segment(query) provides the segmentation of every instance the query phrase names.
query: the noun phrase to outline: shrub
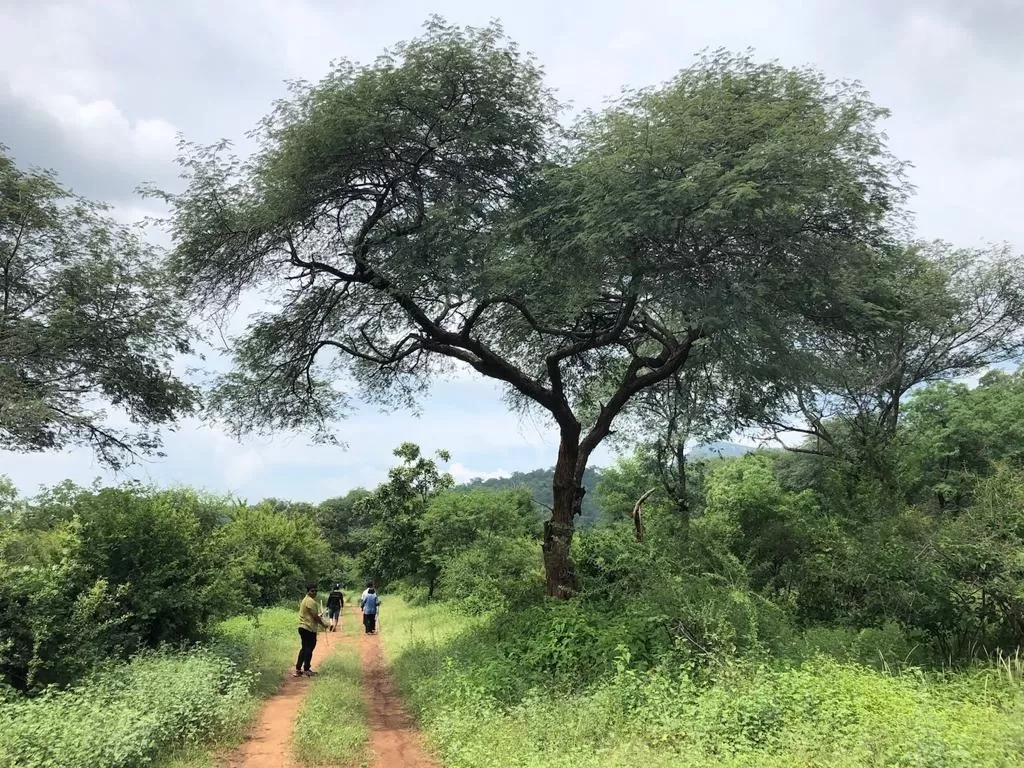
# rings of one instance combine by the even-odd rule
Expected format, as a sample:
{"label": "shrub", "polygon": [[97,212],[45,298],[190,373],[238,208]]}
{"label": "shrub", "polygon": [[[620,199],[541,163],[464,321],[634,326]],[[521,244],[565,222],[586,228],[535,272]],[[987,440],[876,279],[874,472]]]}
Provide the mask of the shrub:
{"label": "shrub", "polygon": [[268,505],[248,509],[185,489],[160,491],[130,483],[118,488],[87,490],[63,483],[29,502],[11,503],[10,490],[0,485],[0,670],[3,683],[22,691],[39,691],[49,685],[67,686],[110,657],[124,659],[141,650],[208,639],[215,623],[227,616],[300,595],[306,580],[331,572],[332,556],[310,517],[291,516]]}
{"label": "shrub", "polygon": [[69,690],[46,693],[34,698],[0,704],[0,764],[37,768],[59,765],[69,768],[91,768],[100,765],[110,768],[132,768],[149,764],[157,754],[175,747],[197,743],[235,723],[250,710],[250,676],[221,657],[202,649],[183,653],[149,653]]}
{"label": "shrub", "polygon": [[[511,658],[501,667],[501,651],[492,644],[496,636],[434,607],[431,613],[394,607],[389,634],[383,638],[394,657],[395,674],[448,768],[497,768],[513,764],[525,768],[786,768],[797,765],[845,768],[892,766],[1008,768],[1024,761],[1024,693],[1019,680],[993,669],[957,674],[889,673],[816,655],[799,664],[721,656],[714,676],[692,677],[669,663],[644,668],[624,648],[611,655],[611,671],[595,676],[590,685],[571,690],[554,687],[533,674],[530,657]],[[529,644],[533,623],[501,624],[507,645]],[[533,678],[533,684],[511,696],[501,694],[497,681]],[[594,619],[588,630],[597,635],[616,631]],[[899,636],[892,627],[871,638]]]}
{"label": "shrub", "polygon": [[30,768],[45,766],[131,768],[150,765],[154,759],[181,747],[194,747],[210,740],[229,741],[240,736],[255,707],[255,695],[269,694],[280,682],[282,669],[291,659],[295,649],[294,611],[274,608],[254,617],[235,617],[218,625],[214,642],[207,648],[142,653],[129,661],[95,673],[66,690],[49,689],[34,697],[10,693],[0,696],[0,764]]}
{"label": "shrub", "polygon": [[473,614],[519,609],[535,601],[544,590],[539,547],[534,540],[524,538],[508,539],[495,536],[481,539],[465,550],[455,555],[444,564],[440,579],[440,592],[460,610]]}

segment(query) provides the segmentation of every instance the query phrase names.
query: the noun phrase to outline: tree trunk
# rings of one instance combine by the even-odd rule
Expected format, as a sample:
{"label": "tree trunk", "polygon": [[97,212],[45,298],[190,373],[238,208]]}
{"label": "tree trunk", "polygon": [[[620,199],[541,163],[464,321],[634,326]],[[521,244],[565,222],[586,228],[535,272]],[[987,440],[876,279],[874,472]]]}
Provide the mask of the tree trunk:
{"label": "tree trunk", "polygon": [[677,484],[675,496],[676,505],[679,516],[679,522],[684,530],[688,527],[690,515],[687,484],[687,460],[685,452],[685,441],[680,441],[676,447],[677,477]]}
{"label": "tree trunk", "polygon": [[553,505],[551,517],[544,525],[544,539],[542,547],[545,570],[547,594],[564,600],[575,594],[577,587],[574,567],[570,557],[570,547],[574,530],[574,517],[580,512],[584,491],[576,466],[579,453],[579,426],[574,429],[566,428],[562,429],[558,456],[553,477]]}
{"label": "tree trunk", "polygon": [[644,540],[645,528],[642,515],[642,508],[647,499],[657,490],[653,488],[644,493],[635,503],[632,513],[632,517],[634,524],[634,532],[636,541],[641,544]]}

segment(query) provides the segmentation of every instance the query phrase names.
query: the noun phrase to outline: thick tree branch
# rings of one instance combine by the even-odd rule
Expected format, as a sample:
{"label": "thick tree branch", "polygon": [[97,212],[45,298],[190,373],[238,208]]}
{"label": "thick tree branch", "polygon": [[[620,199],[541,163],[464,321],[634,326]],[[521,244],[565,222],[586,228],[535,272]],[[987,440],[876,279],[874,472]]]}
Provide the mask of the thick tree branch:
{"label": "thick tree branch", "polygon": [[582,476],[590,456],[595,448],[610,434],[612,422],[632,396],[644,389],[664,380],[682,368],[688,357],[694,342],[701,337],[702,333],[699,329],[690,329],[683,343],[670,351],[663,365],[644,374],[638,374],[645,364],[638,358],[634,358],[630,361],[617,389],[605,404],[601,406],[598,416],[594,425],[581,442],[576,470],[578,478]]}

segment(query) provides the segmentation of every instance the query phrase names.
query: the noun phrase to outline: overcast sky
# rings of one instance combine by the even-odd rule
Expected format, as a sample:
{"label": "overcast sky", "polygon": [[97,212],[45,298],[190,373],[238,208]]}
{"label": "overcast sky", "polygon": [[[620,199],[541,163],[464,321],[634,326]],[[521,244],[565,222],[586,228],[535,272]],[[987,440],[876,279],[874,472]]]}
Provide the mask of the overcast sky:
{"label": "overcast sky", "polygon": [[[368,61],[395,42],[415,36],[430,12],[456,23],[478,25],[499,17],[509,35],[537,55],[561,97],[579,108],[598,105],[621,88],[664,82],[705,47],[753,48],[758,57],[795,65],[812,64],[834,78],[859,79],[893,115],[886,126],[893,152],[912,163],[918,234],[971,245],[1005,241],[1024,247],[1024,44],[1024,0],[774,0],[553,1],[385,0],[0,0],[0,142],[9,145],[19,163],[52,167],[78,193],[116,205],[118,215],[130,220],[148,211],[132,191],[143,180],[173,185],[176,134],[204,143],[227,137],[240,142],[292,78],[319,79],[334,58]],[[448,448],[458,480],[552,465],[556,443],[544,424],[521,421],[505,412],[498,389],[488,382],[458,381],[436,386],[420,417],[362,409],[338,427],[349,450],[309,446],[301,435],[237,442],[211,428],[188,422],[166,440],[167,458],[135,467],[125,475],[164,484],[183,483],[255,499],[271,496],[314,501],[380,482],[392,460],[390,452],[402,440],[413,440],[426,449]],[[0,470],[25,491],[69,477],[82,483],[105,474],[86,450],[30,457],[0,452]]]}

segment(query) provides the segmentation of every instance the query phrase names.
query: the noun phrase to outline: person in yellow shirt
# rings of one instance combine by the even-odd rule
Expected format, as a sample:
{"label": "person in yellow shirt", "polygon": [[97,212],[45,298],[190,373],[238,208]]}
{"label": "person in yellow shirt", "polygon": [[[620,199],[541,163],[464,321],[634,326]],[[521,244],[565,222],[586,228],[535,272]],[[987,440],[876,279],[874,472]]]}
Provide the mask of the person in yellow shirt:
{"label": "person in yellow shirt", "polygon": [[294,677],[309,676],[315,674],[311,669],[312,654],[317,642],[317,629],[320,625],[326,629],[327,625],[320,616],[316,599],[318,589],[315,583],[307,584],[307,592],[300,602],[298,615],[299,623],[298,631],[300,636],[301,645],[297,659],[294,673]]}

